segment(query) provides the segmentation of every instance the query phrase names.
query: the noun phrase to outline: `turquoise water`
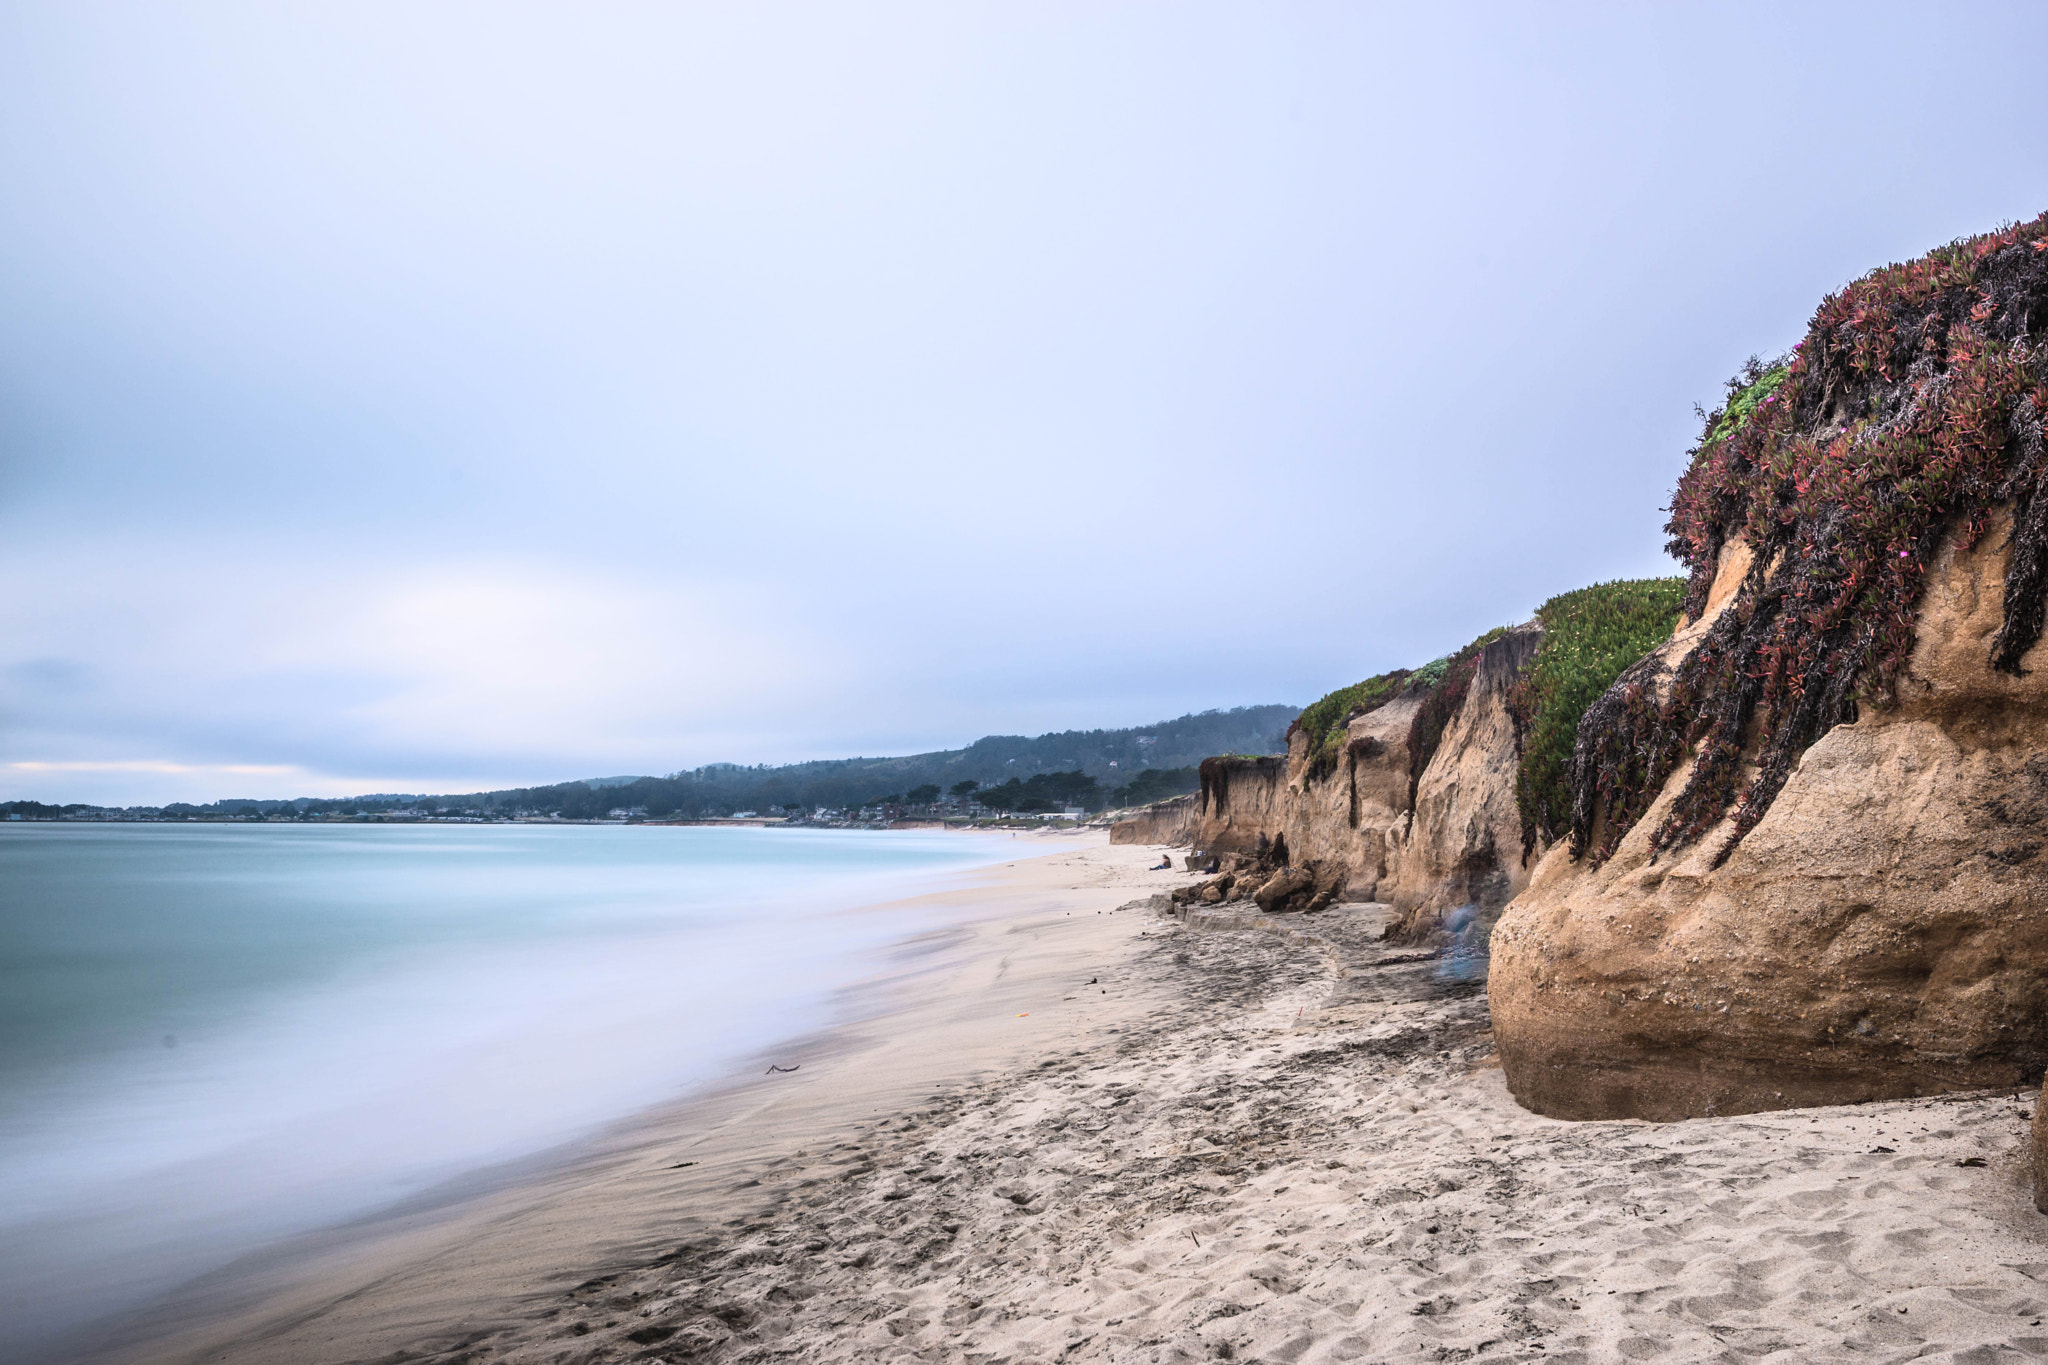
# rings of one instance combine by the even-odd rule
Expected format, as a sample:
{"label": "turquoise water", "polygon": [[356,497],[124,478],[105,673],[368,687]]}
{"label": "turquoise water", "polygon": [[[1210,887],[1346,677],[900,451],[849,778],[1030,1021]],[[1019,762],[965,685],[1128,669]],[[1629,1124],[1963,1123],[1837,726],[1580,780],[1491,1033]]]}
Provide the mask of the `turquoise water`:
{"label": "turquoise water", "polygon": [[827,1023],[834,994],[870,972],[882,946],[921,926],[909,912],[845,914],[850,908],[939,888],[967,869],[1015,856],[1011,840],[938,833],[660,827],[52,825],[0,825],[0,1309],[16,1350],[61,1355],[80,1328],[281,1237],[367,1212],[461,1173],[545,1149],[718,1076],[766,1045]]}

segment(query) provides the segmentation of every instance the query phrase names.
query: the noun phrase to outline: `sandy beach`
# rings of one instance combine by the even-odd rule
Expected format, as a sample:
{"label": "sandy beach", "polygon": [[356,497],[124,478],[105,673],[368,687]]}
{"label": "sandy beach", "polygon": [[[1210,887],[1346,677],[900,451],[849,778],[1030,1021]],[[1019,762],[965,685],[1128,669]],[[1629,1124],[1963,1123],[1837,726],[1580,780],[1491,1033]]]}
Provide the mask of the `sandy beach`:
{"label": "sandy beach", "polygon": [[801,1070],[754,1076],[623,1126],[586,1148],[296,1246],[198,1286],[105,1356],[123,1361],[318,1362],[884,1361],[2003,1360],[2048,1355],[2048,1220],[2032,1210],[2021,1155],[2031,1096],[1991,1093],[1665,1124],[1549,1121],[1515,1105],[1495,1064],[1483,983],[1442,981],[1427,954],[1382,945],[1383,907],[1348,904],[1315,915],[1172,917],[1150,898],[1186,875],[1144,870],[1158,850],[1051,836],[957,894],[951,924],[901,946],[888,973],[845,1002],[846,1024],[767,1060]]}

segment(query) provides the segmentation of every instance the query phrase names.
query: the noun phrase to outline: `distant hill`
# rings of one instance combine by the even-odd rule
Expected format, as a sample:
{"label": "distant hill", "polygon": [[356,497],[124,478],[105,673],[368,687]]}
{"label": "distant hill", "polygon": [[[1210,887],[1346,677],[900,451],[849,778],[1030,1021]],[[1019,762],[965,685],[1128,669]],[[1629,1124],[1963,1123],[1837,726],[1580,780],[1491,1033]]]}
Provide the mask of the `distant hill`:
{"label": "distant hill", "polygon": [[[161,808],[162,814],[207,816],[424,809],[504,814],[526,812],[590,819],[616,808],[644,808],[650,815],[691,817],[747,810],[857,806],[931,786],[947,792],[965,781],[996,788],[1055,774],[1085,776],[1057,785],[1098,806],[1132,804],[1195,789],[1195,768],[1203,758],[1220,754],[1266,754],[1284,751],[1283,735],[1300,710],[1297,706],[1275,704],[1206,711],[1137,728],[1055,732],[1038,736],[987,736],[962,749],[893,757],[861,757],[770,766],[717,763],[660,777],[609,776],[535,787],[456,795],[380,794],[338,799],[224,800],[200,806],[181,803]],[[92,818],[101,808],[78,805],[59,807],[26,801],[0,805],[0,816]],[[128,808],[131,818],[155,808]]]}
{"label": "distant hill", "polygon": [[[962,749],[892,757],[866,757],[747,767],[721,763],[659,777],[583,783],[478,794],[460,799],[483,809],[521,808],[588,816],[616,807],[645,807],[649,814],[686,816],[799,806],[843,808],[933,785],[946,792],[965,780],[991,787],[1040,775],[1080,772],[1095,780],[1108,802],[1142,774],[1194,769],[1203,758],[1222,753],[1281,753],[1283,735],[1300,708],[1276,704],[1209,711],[1129,729],[1056,732],[1038,736],[987,736]],[[1126,797],[1151,800],[1161,781],[1155,775],[1140,792],[1123,790]],[[1192,772],[1175,787],[1192,790]]]}

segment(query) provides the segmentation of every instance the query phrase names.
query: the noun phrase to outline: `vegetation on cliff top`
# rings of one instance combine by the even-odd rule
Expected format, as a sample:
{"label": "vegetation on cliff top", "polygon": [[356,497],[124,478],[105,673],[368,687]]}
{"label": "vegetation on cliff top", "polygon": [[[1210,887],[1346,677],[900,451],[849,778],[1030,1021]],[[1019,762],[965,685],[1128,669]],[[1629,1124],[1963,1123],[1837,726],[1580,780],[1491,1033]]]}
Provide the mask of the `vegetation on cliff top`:
{"label": "vegetation on cliff top", "polygon": [[1730,604],[1661,690],[1655,668],[1630,669],[1589,711],[1573,769],[1572,850],[1604,861],[1694,745],[1698,760],[1670,812],[1651,837],[1654,851],[1689,844],[1732,813],[1732,830],[1714,856],[1717,866],[1766,812],[1804,749],[1864,703],[1889,704],[1914,643],[1917,607],[1936,548],[1952,529],[1966,548],[1984,534],[1992,507],[2009,501],[2015,512],[2002,623],[1988,665],[2010,672],[2041,634],[2048,577],[2048,455],[2041,425],[2048,406],[2032,319],[2048,319],[2048,213],[2026,224],[1951,243],[1912,263],[1885,266],[1824,300],[1805,338],[1781,366],[1754,362],[1730,384],[1723,408],[1708,416],[1671,505],[1669,550],[1690,568],[1686,611],[1702,611],[1724,544],[1741,536],[1754,552],[1752,567]]}
{"label": "vegetation on cliff top", "polygon": [[1406,669],[1396,669],[1330,693],[1304,709],[1288,733],[1301,732],[1306,736],[1309,756],[1309,778],[1317,781],[1333,772],[1343,749],[1348,721],[1357,715],[1373,711],[1398,694],[1412,674]]}
{"label": "vegetation on cliff top", "polygon": [[1589,706],[1609,688],[1621,673],[1670,636],[1684,603],[1686,579],[1673,577],[1603,583],[1554,596],[1536,611],[1544,632],[1533,662],[1508,691],[1507,706],[1515,725],[1519,755],[1516,791],[1524,850],[1533,849],[1539,839],[1553,842],[1570,829],[1572,760],[1579,723]]}
{"label": "vegetation on cliff top", "polygon": [[1410,726],[1408,745],[1411,762],[1411,793],[1436,752],[1443,733],[1465,701],[1483,647],[1505,633],[1507,627],[1496,627],[1455,653],[1435,659],[1415,670],[1397,669],[1332,692],[1303,710],[1288,733],[1300,732],[1306,737],[1308,757],[1307,779],[1318,782],[1334,772],[1343,754],[1349,721],[1379,708],[1399,696],[1422,695],[1422,704]]}

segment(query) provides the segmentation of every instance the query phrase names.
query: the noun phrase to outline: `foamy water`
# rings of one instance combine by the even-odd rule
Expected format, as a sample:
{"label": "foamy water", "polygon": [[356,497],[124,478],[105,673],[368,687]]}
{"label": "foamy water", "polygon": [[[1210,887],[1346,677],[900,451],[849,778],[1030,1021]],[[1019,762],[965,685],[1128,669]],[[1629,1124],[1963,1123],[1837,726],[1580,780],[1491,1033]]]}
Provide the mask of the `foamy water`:
{"label": "foamy water", "polygon": [[87,1323],[142,1303],[277,1238],[371,1211],[461,1173],[542,1150],[726,1073],[741,1056],[825,1023],[832,994],[868,973],[877,948],[920,926],[909,913],[845,915],[846,908],[935,889],[963,870],[1015,856],[1011,840],[937,833],[621,827],[100,826],[0,825],[0,1303],[14,1351],[58,1355]]}

